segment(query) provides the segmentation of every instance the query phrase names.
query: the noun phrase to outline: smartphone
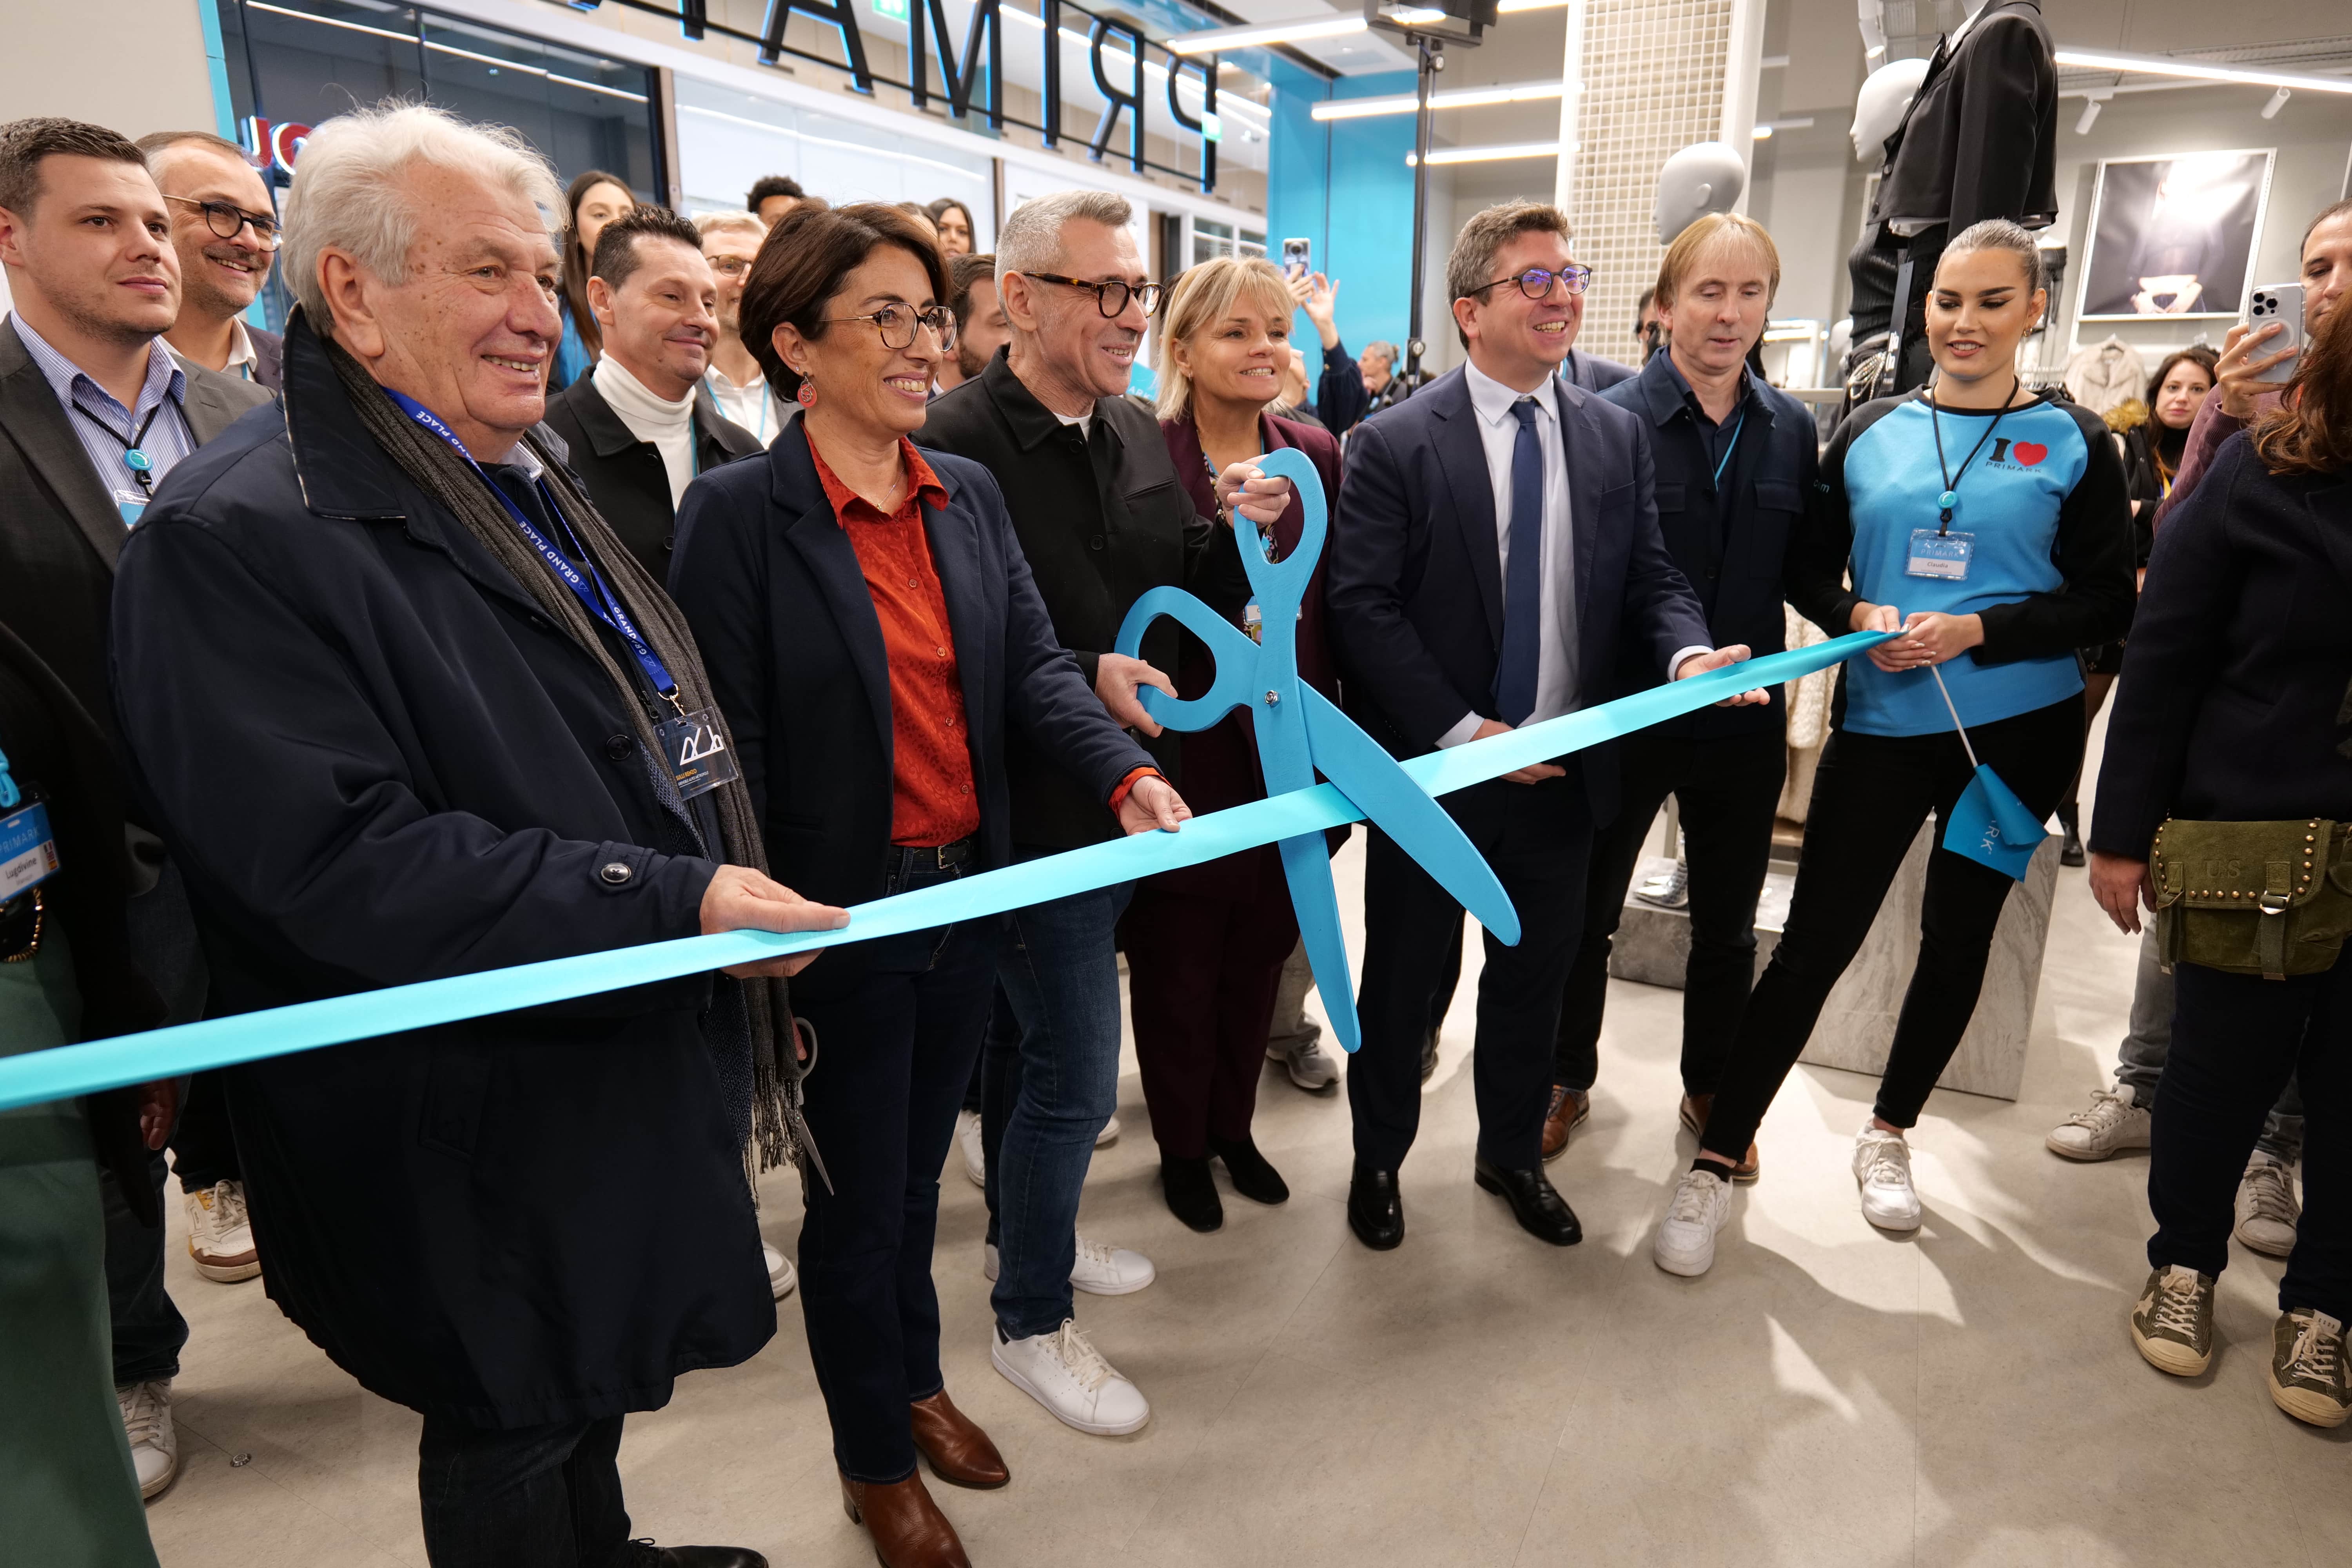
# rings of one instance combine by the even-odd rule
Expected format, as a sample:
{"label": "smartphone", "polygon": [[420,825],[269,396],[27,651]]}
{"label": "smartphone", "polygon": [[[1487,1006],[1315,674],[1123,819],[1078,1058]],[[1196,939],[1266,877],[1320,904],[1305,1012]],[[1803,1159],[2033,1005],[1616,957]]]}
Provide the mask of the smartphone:
{"label": "smartphone", "polygon": [[[2253,358],[2266,358],[2290,348],[2300,350],[2305,346],[2305,288],[2300,282],[2257,288],[2252,292],[2248,311],[2248,326],[2254,330],[2277,321],[2283,329],[2254,347]],[[2263,371],[2258,379],[2268,384],[2284,384],[2293,377],[2300,354]]]}
{"label": "smartphone", "polygon": [[1286,279],[1295,279],[1306,277],[1311,272],[1310,239],[1305,237],[1285,238],[1282,243],[1282,270]]}

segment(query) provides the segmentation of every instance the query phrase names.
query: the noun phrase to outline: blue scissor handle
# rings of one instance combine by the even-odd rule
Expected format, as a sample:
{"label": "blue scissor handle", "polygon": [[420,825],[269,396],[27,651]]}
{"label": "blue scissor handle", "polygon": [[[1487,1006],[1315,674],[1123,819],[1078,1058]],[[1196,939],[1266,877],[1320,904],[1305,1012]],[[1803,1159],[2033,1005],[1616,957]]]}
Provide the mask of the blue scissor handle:
{"label": "blue scissor handle", "polygon": [[1208,645],[1214,658],[1215,679],[1210,690],[1199,698],[1184,700],[1171,698],[1153,688],[1140,688],[1138,695],[1146,711],[1163,726],[1187,731],[1208,728],[1230,710],[1255,700],[1259,646],[1187,590],[1165,585],[1149,589],[1132,604],[1115,637],[1114,651],[1127,658],[1139,657],[1142,635],[1151,620],[1164,615],[1179,621]]}
{"label": "blue scissor handle", "polygon": [[1234,529],[1246,574],[1258,600],[1265,626],[1275,626],[1277,607],[1283,614],[1286,626],[1295,622],[1323,548],[1328,531],[1327,500],[1318,472],[1305,452],[1297,448],[1279,448],[1261,456],[1254,464],[1265,476],[1287,478],[1299,494],[1304,520],[1300,540],[1279,563],[1266,557],[1265,542],[1257,529],[1237,516]]}

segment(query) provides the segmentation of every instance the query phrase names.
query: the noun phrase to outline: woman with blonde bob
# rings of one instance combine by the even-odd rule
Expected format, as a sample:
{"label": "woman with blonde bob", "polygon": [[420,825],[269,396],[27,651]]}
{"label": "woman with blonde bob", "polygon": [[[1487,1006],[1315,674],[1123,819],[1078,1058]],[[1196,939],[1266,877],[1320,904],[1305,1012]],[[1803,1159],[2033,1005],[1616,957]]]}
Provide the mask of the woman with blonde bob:
{"label": "woman with blonde bob", "polygon": [[[1217,1230],[1223,1218],[1210,1157],[1223,1160],[1237,1194],[1264,1204],[1285,1202],[1287,1185],[1255,1148],[1249,1131],[1281,969],[1298,936],[1276,850],[1268,847],[1140,881],[1122,925],[1140,1071],[1170,1210],[1196,1231]],[[1287,329],[1296,306],[1278,269],[1261,258],[1219,258],[1190,269],[1174,283],[1163,318],[1158,364],[1160,426],[1178,474],[1202,515],[1220,515],[1214,475],[1280,447],[1300,448],[1317,467],[1327,498],[1338,495],[1340,451],[1330,435],[1273,415],[1290,358]],[[1265,794],[1247,716],[1236,712],[1184,742],[1184,793],[1202,813],[1258,799]],[[1301,676],[1329,698],[1338,692],[1322,623],[1322,577],[1318,567],[1294,626],[1265,628],[1265,635],[1295,637]],[[1276,560],[1298,545],[1305,513],[1295,492],[1276,521],[1256,524]],[[1215,673],[1204,646],[1187,636],[1176,679],[1183,697],[1203,695]],[[1254,601],[1234,617],[1244,631],[1259,637]],[[1286,481],[1253,477],[1252,489],[1287,489]],[[1251,526],[1247,510],[1219,521]]]}

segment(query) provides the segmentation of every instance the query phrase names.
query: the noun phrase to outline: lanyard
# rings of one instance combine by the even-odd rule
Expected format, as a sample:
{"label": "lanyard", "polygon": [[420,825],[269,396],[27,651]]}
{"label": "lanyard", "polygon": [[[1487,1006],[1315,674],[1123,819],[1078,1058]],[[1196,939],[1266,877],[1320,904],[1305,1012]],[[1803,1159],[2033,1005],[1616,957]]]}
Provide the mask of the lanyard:
{"label": "lanyard", "polygon": [[2021,386],[2013,379],[2012,390],[1961,464],[1957,474],[1948,468],[1941,441],[1937,409],[1931,392],[1923,390],[1921,396],[1929,408],[1940,474],[1944,480],[1944,488],[1937,501],[1940,511],[1938,536],[1948,533],[1953,509],[1958,502],[1957,485],[2010,408]]}
{"label": "lanyard", "polygon": [[145,438],[154,421],[171,399],[167,395],[152,407],[135,433],[127,438],[109,423],[76,401],[72,402],[73,410],[125,447],[124,461],[142,492],[152,493],[154,482],[152,475],[153,461],[142,448]]}
{"label": "lanyard", "polygon": [[[388,387],[385,394],[416,423],[445,440],[476,472],[530,542],[589,613],[617,634],[626,643],[656,692],[683,715],[677,683],[634,625],[623,605],[596,571],[593,559],[575,535],[572,540],[587,569],[587,577],[553,547],[515,502],[481,468],[455,435],[425,405]],[[562,514],[541,479],[539,490],[551,515],[561,521]]]}
{"label": "lanyard", "polygon": [[1713,480],[1714,488],[1719,492],[1721,480],[1725,469],[1736,450],[1740,433],[1744,427],[1745,409],[1743,405],[1723,454],[1716,465]]}
{"label": "lanyard", "polygon": [[[767,432],[772,405],[772,395],[762,381],[760,395],[757,400],[759,411],[759,423],[753,433],[764,447],[768,441]],[[710,378],[718,372],[706,373],[705,384],[709,386],[715,400],[719,400],[719,389]],[[698,454],[696,469],[698,474]]]}
{"label": "lanyard", "polygon": [[21,792],[10,773],[8,759],[4,752],[0,752],[0,810],[16,807],[21,798]]}

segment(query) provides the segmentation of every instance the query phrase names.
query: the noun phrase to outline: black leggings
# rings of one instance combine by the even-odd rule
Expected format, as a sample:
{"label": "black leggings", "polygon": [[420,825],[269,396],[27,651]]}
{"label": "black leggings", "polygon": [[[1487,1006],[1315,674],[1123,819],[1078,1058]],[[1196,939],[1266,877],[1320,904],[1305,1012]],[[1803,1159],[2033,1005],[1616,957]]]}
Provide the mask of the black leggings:
{"label": "black leggings", "polygon": [[[1817,768],[1790,911],[1783,936],[1751,996],[1708,1118],[1705,1148],[1739,1157],[1807,1042],[1827,997],[1859,950],[1923,822],[1931,812],[1943,823],[1973,773],[1957,732],[1886,738],[1840,730],[1832,734]],[[1911,1126],[1961,1039],[1979,997],[1995,928],[2013,882],[2008,876],[1938,846],[1927,863],[1917,964],[1905,997],[1874,1113],[1897,1128]],[[2037,819],[2047,816],[2075,774],[2084,741],[2084,706],[2079,694],[2042,709],[1970,730],[1977,756],[2016,793]]]}

